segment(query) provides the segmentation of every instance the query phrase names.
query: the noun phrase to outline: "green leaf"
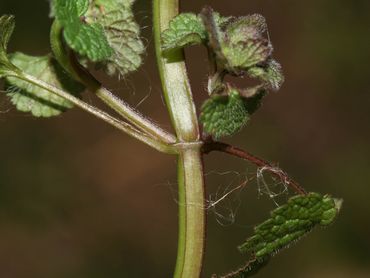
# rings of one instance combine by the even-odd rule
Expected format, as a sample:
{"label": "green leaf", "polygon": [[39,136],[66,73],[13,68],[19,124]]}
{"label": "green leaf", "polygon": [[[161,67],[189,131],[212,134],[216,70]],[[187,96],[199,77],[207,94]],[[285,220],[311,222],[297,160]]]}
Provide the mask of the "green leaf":
{"label": "green leaf", "polygon": [[113,51],[108,42],[101,24],[97,23],[89,23],[85,21],[84,16],[89,6],[89,0],[54,0],[54,9],[56,18],[64,28],[64,37],[68,45],[79,54],[86,57],[90,60],[94,62],[104,61],[113,55]]}
{"label": "green leaf", "polygon": [[220,43],[224,55],[228,61],[227,67],[232,71],[239,70],[245,70],[254,65],[266,61],[272,52],[272,47],[267,39],[263,37],[263,33],[267,30],[267,25],[264,17],[260,15],[256,14],[255,15],[245,16],[236,19],[227,25]]}
{"label": "green leaf", "polygon": [[207,38],[207,34],[204,26],[202,21],[200,17],[192,13],[182,13],[171,20],[169,24],[169,28],[162,33],[162,50],[166,51],[169,50],[180,48],[191,45],[200,44],[204,42]]}
{"label": "green leaf", "polygon": [[[68,109],[74,106],[68,101],[30,83],[14,77],[7,77],[6,79],[7,95],[11,97],[12,103],[16,106],[18,110],[25,112],[30,112],[37,117],[48,117],[55,116]],[[64,89],[76,95],[78,95],[83,89],[80,85],[70,79],[55,60],[49,56],[36,57],[30,56],[20,53],[13,53],[10,57],[11,62],[23,71],[58,88]]]}
{"label": "green leaf", "polygon": [[251,262],[254,263],[249,267],[245,268],[243,275],[245,275],[259,267],[267,260],[282,249],[287,247],[298,240],[317,226],[326,226],[333,223],[341,207],[341,201],[333,198],[327,195],[323,196],[317,193],[308,193],[310,194],[292,197],[287,203],[271,212],[271,217],[259,225],[255,227],[253,236],[248,239],[245,243],[238,247],[241,253],[245,253],[249,252],[253,254]]}
{"label": "green leaf", "polygon": [[227,96],[216,95],[209,98],[203,105],[201,109],[202,111],[200,117],[200,119],[203,124],[204,130],[208,133],[212,135],[217,139],[225,136],[229,136],[234,134],[240,130],[249,120],[249,115],[244,105],[244,100],[235,89]]}
{"label": "green leaf", "polygon": [[230,73],[240,74],[240,72],[248,70],[251,67],[264,62],[270,57],[272,49],[269,44],[267,40],[263,38],[250,38],[243,41],[239,41],[236,43],[231,43],[232,40],[228,41],[223,41],[221,44],[222,52],[227,62],[224,66]]}
{"label": "green leaf", "polygon": [[230,42],[233,44],[250,39],[257,38],[261,36],[261,34],[267,31],[267,24],[265,19],[262,15],[258,14],[252,14],[254,15],[243,16],[235,19],[231,21],[227,26],[225,32],[229,37]]}
{"label": "green leaf", "polygon": [[133,12],[133,7],[134,0],[96,0],[91,3],[89,11],[87,15],[87,21],[94,21],[102,26],[109,45],[113,51],[113,55],[103,61],[104,67],[106,71],[109,75],[113,75],[117,73],[121,75],[125,75],[138,69],[142,63],[142,56],[145,50],[144,45],[140,37],[140,26],[136,23]]}
{"label": "green leaf", "polygon": [[265,66],[259,66],[253,67],[248,70],[248,74],[250,77],[257,78],[261,79],[266,85],[268,87],[275,91],[279,90],[284,81],[284,77],[282,72],[281,65],[276,61],[272,59],[271,58]]}
{"label": "green leaf", "polygon": [[249,68],[258,64],[266,62],[271,55],[272,51],[272,47],[268,40],[263,35],[267,28],[265,20],[261,15],[254,15],[237,18],[232,18],[221,24],[217,19],[217,14],[211,8],[207,7],[202,10],[201,17],[207,31],[209,39],[209,46],[213,51],[216,57],[218,66],[222,69],[227,70],[230,74],[240,75],[249,69]]}
{"label": "green leaf", "polygon": [[13,72],[18,70],[9,60],[8,56],[7,55],[7,49],[10,38],[14,30],[15,24],[14,16],[9,15],[5,15],[0,17],[0,78],[1,78],[13,73]]}
{"label": "green leaf", "polygon": [[[205,43],[208,41],[208,31],[202,19],[202,14],[198,15],[191,13],[181,13],[170,21],[168,29],[163,32],[161,37],[162,41],[162,50],[165,51],[181,48],[187,46]],[[223,27],[232,17],[223,17],[218,13],[214,12],[214,19],[218,26]]]}

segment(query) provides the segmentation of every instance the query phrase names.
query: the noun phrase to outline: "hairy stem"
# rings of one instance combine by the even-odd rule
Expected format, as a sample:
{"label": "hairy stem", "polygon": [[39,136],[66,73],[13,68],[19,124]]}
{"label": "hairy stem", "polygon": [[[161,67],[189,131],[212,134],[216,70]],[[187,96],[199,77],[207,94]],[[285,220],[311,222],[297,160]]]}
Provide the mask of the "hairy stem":
{"label": "hairy stem", "polygon": [[176,142],[176,137],[161,128],[152,121],[133,108],[124,101],[113,94],[106,88],[85,68],[81,66],[73,51],[67,48],[63,42],[62,27],[56,19],[53,23],[51,30],[50,38],[52,49],[56,59],[64,68],[68,72],[76,79],[85,85],[89,91],[96,94],[102,101],[114,110],[126,120],[144,133],[156,138],[165,143],[172,144]]}
{"label": "hairy stem", "polygon": [[58,88],[51,85],[28,74],[24,73],[14,74],[13,77],[21,79],[34,85],[44,89],[52,93],[69,101],[80,108],[90,113],[127,134],[152,147],[162,152],[171,154],[178,153],[174,146],[160,142],[154,138],[151,137],[138,130],[129,124],[125,122],[119,120],[115,118],[103,111],[97,108],[86,103],[80,99]]}
{"label": "hairy stem", "polygon": [[176,142],[176,137],[168,132],[164,130],[152,121],[143,115],[128,104],[127,103],[110,92],[109,90],[102,86],[100,86],[94,93],[104,102],[122,116],[126,120],[134,125],[142,131],[151,135],[168,144],[172,144]]}
{"label": "hairy stem", "polygon": [[154,22],[155,34],[156,52],[159,69],[163,87],[164,94],[168,109],[179,141],[188,142],[199,140],[199,131],[196,112],[192,96],[190,85],[187,74],[186,66],[184,60],[183,52],[181,50],[169,52],[164,58],[161,49],[161,40],[160,38],[161,32],[168,28],[169,21],[178,14],[178,0],[154,0]]}
{"label": "hairy stem", "polygon": [[277,177],[293,189],[296,193],[304,195],[306,194],[306,191],[295,181],[291,178],[283,171],[272,164],[264,160],[253,155],[246,151],[241,149],[222,142],[209,141],[204,144],[202,150],[205,155],[213,151],[218,151],[226,153],[231,155],[248,161],[254,164],[259,167],[265,167],[266,171]]}
{"label": "hairy stem", "polygon": [[204,249],[205,227],[204,190],[204,185],[201,148],[202,142],[198,142],[200,137],[197,117],[182,51],[173,51],[164,57],[161,50],[161,33],[168,28],[169,22],[179,11],[179,0],[153,0],[153,12],[156,52],[158,65],[162,83],[165,99],[178,140],[179,153],[178,164],[179,208],[179,226],[178,253],[174,278],[195,278],[200,277],[202,268]]}
{"label": "hairy stem", "polygon": [[200,145],[197,147],[184,150],[180,153],[178,160],[178,176],[179,198],[179,229],[178,248],[176,266],[174,277],[177,278],[196,277],[200,277],[202,267],[204,251],[205,223],[205,214],[203,176],[203,166],[200,157]]}

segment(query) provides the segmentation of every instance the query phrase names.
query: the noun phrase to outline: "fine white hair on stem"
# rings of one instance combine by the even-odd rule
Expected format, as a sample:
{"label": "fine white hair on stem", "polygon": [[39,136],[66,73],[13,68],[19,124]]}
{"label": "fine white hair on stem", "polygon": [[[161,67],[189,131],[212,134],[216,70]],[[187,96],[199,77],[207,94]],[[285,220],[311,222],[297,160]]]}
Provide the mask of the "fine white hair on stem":
{"label": "fine white hair on stem", "polygon": [[286,179],[283,180],[272,177],[271,176],[272,181],[267,183],[264,173],[266,171],[270,173],[275,173],[279,176],[285,176],[283,171],[280,168],[276,167],[264,166],[257,169],[257,179],[258,193],[261,197],[263,195],[267,195],[274,202],[276,206],[280,206],[279,205],[276,200],[276,198],[284,194],[288,194],[288,189],[289,181]]}
{"label": "fine white hair on stem", "polygon": [[239,209],[242,203],[242,199],[240,196],[242,191],[247,185],[250,180],[246,177],[248,176],[235,171],[219,172],[213,171],[206,174],[206,176],[211,174],[215,174],[223,176],[230,175],[235,175],[227,185],[220,185],[215,193],[209,195],[208,201],[207,199],[205,209],[215,215],[215,219],[218,224],[222,226],[229,226],[235,223],[236,216]]}

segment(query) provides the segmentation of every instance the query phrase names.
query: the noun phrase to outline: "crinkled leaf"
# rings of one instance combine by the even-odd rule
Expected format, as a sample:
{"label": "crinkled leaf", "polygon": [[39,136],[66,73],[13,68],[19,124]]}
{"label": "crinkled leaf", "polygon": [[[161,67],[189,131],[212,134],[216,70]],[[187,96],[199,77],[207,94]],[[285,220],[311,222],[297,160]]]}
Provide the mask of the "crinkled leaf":
{"label": "crinkled leaf", "polygon": [[14,30],[15,24],[14,16],[9,15],[5,15],[0,17],[0,78],[1,78],[13,72],[13,71],[17,71],[17,69],[9,60],[7,54],[7,49],[10,38]]}
{"label": "crinkled leaf", "polygon": [[166,51],[172,49],[181,48],[188,45],[200,44],[206,40],[207,36],[202,20],[196,15],[192,13],[182,13],[171,20],[169,24],[169,28],[163,32],[162,37],[162,50]]}
{"label": "crinkled leaf", "polygon": [[[198,15],[191,13],[182,13],[177,16],[171,20],[169,24],[169,28],[162,33],[162,50],[165,51],[180,48],[187,46],[205,43],[208,39],[207,30],[202,19],[202,15]],[[221,14],[215,12],[213,15],[214,19],[218,26],[224,26],[232,17],[223,17],[219,15]]]}
{"label": "crinkled leaf", "polygon": [[95,22],[102,26],[109,45],[113,51],[113,55],[106,59],[103,63],[108,74],[112,75],[116,73],[121,75],[125,75],[138,69],[142,63],[142,55],[146,49],[140,37],[140,27],[136,22],[132,11],[134,0],[96,0],[91,3],[89,11],[87,15],[87,20]]}
{"label": "crinkled leaf", "polygon": [[203,104],[200,119],[203,124],[204,130],[208,133],[212,135],[216,138],[233,135],[237,132],[247,123],[249,119],[249,115],[244,105],[243,99],[237,91],[231,91],[229,96],[225,96],[217,95],[211,97]]}
{"label": "crinkled leaf", "polygon": [[[18,110],[25,112],[30,112],[37,117],[49,117],[58,115],[62,112],[73,106],[70,102],[60,97],[53,94],[46,90],[42,89],[37,86],[13,77],[8,77],[6,80],[7,93],[11,98],[12,103],[16,106]],[[58,88],[64,89],[76,95],[84,89],[80,85],[70,79],[55,60],[49,56],[36,57],[30,56],[20,53],[15,53],[10,56],[11,62],[23,71]]]}
{"label": "crinkled leaf", "polygon": [[267,28],[265,19],[260,15],[254,15],[237,18],[232,18],[228,20],[221,25],[216,19],[216,14],[211,8],[207,7],[202,10],[201,17],[209,38],[208,42],[209,46],[213,51],[215,55],[219,70],[225,69],[229,73],[239,75],[245,73],[249,68],[265,62],[271,57],[272,51],[272,47],[268,40],[263,36]]}
{"label": "crinkled leaf", "polygon": [[221,43],[222,47],[222,52],[227,61],[225,67],[228,71],[239,74],[239,72],[249,70],[247,69],[251,67],[264,62],[270,57],[272,49],[270,45],[266,39],[262,38],[247,38],[249,39],[239,41],[236,43],[230,43],[227,41]]}
{"label": "crinkled leaf", "polygon": [[85,56],[91,61],[96,62],[105,60],[112,56],[113,51],[108,42],[102,25],[98,23],[92,23],[90,24],[84,20],[84,16],[89,6],[89,0],[54,0],[54,5],[55,15],[57,19],[64,28],[64,37],[68,45],[80,55]]}
{"label": "crinkled leaf", "polygon": [[271,212],[271,217],[259,225],[255,227],[253,236],[248,239],[243,245],[239,246],[239,250],[243,253],[249,252],[253,254],[253,259],[254,267],[246,268],[245,275],[259,267],[261,264],[282,249],[287,247],[309,232],[317,226],[326,226],[333,223],[340,209],[341,201],[333,198],[327,195],[323,196],[317,193],[308,193],[310,194],[292,197],[287,203]]}
{"label": "crinkled leaf", "polygon": [[262,80],[267,86],[273,90],[277,91],[280,88],[284,81],[284,77],[282,72],[281,65],[276,61],[272,59],[271,60],[270,59],[266,65],[267,66],[259,66],[253,67],[248,70],[248,75],[251,77],[258,78]]}
{"label": "crinkled leaf", "polygon": [[243,41],[247,39],[259,38],[263,33],[267,31],[267,24],[265,19],[262,15],[258,14],[254,14],[252,15],[244,16],[232,20],[227,26],[225,31],[231,43],[234,44]]}

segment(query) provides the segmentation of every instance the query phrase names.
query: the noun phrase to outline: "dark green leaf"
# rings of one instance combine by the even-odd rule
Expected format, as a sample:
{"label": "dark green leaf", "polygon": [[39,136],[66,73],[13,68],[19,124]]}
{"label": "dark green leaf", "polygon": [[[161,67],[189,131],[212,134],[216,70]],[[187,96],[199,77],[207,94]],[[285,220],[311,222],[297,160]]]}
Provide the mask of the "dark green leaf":
{"label": "dark green leaf", "polygon": [[228,96],[224,96],[218,95],[212,96],[203,104],[200,119],[203,124],[204,130],[208,133],[212,135],[217,139],[221,137],[233,135],[237,132],[247,123],[249,119],[249,115],[244,105],[243,99],[236,90],[232,90]]}
{"label": "dark green leaf", "polygon": [[136,22],[132,11],[134,0],[96,0],[91,3],[87,18],[88,21],[94,21],[98,23],[103,27],[105,35],[109,44],[113,51],[113,54],[103,62],[107,73],[111,75],[117,73],[121,75],[125,75],[138,69],[142,63],[142,56],[145,50],[144,45],[140,37],[140,27]]}
{"label": "dark green leaf", "polygon": [[[310,194],[296,196],[292,198],[284,205],[271,212],[271,217],[259,225],[255,227],[253,236],[248,239],[245,243],[238,247],[243,254],[249,252],[253,254],[253,260],[262,263],[282,249],[287,247],[298,240],[317,226],[326,226],[333,223],[341,207],[341,201],[333,198],[327,195],[323,196],[317,193],[308,193]],[[244,274],[248,274],[249,272],[255,270],[253,266],[247,268]],[[258,263],[254,266],[259,267]]]}
{"label": "dark green leaf", "polygon": [[57,19],[64,28],[64,37],[68,45],[79,54],[86,57],[93,62],[103,61],[112,56],[113,51],[108,42],[103,28],[101,24],[95,22],[89,23],[85,21],[84,16],[89,6],[89,0],[54,0],[54,5],[55,15]]}

